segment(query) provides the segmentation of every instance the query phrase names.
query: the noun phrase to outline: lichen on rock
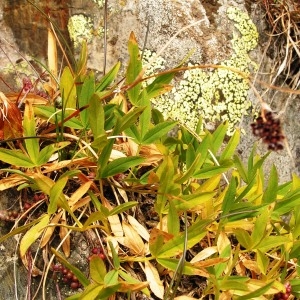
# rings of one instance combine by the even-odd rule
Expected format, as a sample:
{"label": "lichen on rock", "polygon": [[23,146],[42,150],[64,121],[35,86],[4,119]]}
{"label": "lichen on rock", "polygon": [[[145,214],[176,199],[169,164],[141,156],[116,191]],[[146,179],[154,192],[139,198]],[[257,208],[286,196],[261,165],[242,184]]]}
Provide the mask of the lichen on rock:
{"label": "lichen on rock", "polygon": [[93,24],[91,18],[88,17],[83,14],[77,14],[70,17],[70,18],[68,22],[68,32],[69,30],[70,37],[73,42],[75,47],[77,47],[81,44],[84,39],[88,42],[92,40],[93,36],[92,31],[93,33]]}
{"label": "lichen on rock", "polygon": [[[249,85],[246,79],[239,74],[225,68],[219,68],[212,71],[204,71],[200,69],[193,69],[185,71],[182,79],[178,85],[175,85],[171,92],[162,96],[158,99],[154,99],[154,104],[165,116],[179,121],[186,126],[193,130],[196,126],[201,115],[207,127],[221,121],[228,121],[229,125],[228,132],[228,136],[233,133],[236,125],[241,121],[242,117],[251,106],[251,102],[248,98]],[[230,7],[227,11],[227,15],[230,20],[234,21],[234,25],[240,34],[233,34],[232,45],[233,53],[230,58],[222,62],[221,65],[236,69],[245,74],[250,74],[250,64],[255,65],[247,54],[257,46],[258,38],[258,33],[256,27],[247,14],[234,7]]]}

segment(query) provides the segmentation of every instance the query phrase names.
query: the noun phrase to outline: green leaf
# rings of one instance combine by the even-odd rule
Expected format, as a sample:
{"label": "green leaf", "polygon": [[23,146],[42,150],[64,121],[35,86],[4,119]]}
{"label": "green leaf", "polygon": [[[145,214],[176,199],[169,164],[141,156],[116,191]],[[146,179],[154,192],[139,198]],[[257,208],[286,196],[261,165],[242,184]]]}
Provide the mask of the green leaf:
{"label": "green leaf", "polygon": [[225,197],[224,197],[221,210],[222,210],[222,215],[226,215],[233,207],[235,201],[236,189],[236,185],[237,185],[235,176],[234,178],[233,176],[230,181],[230,183],[225,194]]}
{"label": "green leaf", "polygon": [[71,264],[70,264],[66,258],[53,248],[51,248],[52,253],[56,256],[57,260],[65,266],[74,273],[74,274],[78,279],[81,284],[85,287],[89,285],[90,282],[86,276],[77,268]]}
{"label": "green leaf", "polygon": [[[189,143],[186,151],[186,159],[185,164],[186,162],[186,168],[189,169],[190,169],[193,164],[195,164],[196,156],[196,152],[194,147],[192,143]],[[198,154],[198,157],[201,157],[201,154]],[[201,165],[199,168],[200,169]],[[198,161],[198,158],[197,159]]]}
{"label": "green leaf", "polygon": [[102,259],[98,256],[97,255],[93,255],[91,256],[90,265],[90,273],[91,279],[99,284],[104,284],[104,280],[107,273],[105,264]]}
{"label": "green leaf", "polygon": [[[131,84],[137,80],[139,75],[142,70],[142,63],[140,54],[136,38],[133,32],[131,32],[128,44],[128,48],[130,57],[130,59],[126,74],[126,84]],[[133,105],[138,105],[138,101],[141,88],[141,83],[138,83],[133,87],[128,90],[128,95],[129,99]]]}
{"label": "green leaf", "polygon": [[[90,300],[99,299],[98,297],[100,293],[103,289],[104,288],[103,285],[100,285],[96,283],[92,283],[85,287],[84,291],[81,295],[80,300]],[[100,299],[103,300],[107,300],[105,299]]]}
{"label": "green leaf", "polygon": [[270,237],[265,237],[259,244],[256,248],[263,252],[266,252],[272,249],[277,247],[291,242],[291,241],[288,237],[284,236],[268,236]]}
{"label": "green leaf", "polygon": [[249,278],[245,277],[231,276],[229,277],[223,280],[223,278],[218,280],[219,285],[218,286],[221,290],[225,291],[229,290],[244,291],[248,291],[249,289],[247,285],[247,281],[249,281]]}
{"label": "green leaf", "polygon": [[117,123],[114,130],[114,134],[118,134],[128,128],[137,121],[138,118],[142,113],[145,109],[147,107],[137,107],[133,108],[126,114],[117,120]]}
{"label": "green leaf", "polygon": [[197,157],[194,158],[193,163],[188,166],[187,164],[187,171],[178,178],[177,178],[175,182],[181,184],[182,184],[186,181],[193,177],[194,176],[192,176],[196,169],[200,169],[201,165],[200,166],[199,162],[202,163],[205,161],[201,160],[201,154],[198,154]]}
{"label": "green leaf", "polygon": [[105,275],[105,277],[104,281],[106,286],[112,286],[118,284],[118,271],[114,269],[110,271]]}
{"label": "green leaf", "polygon": [[262,273],[262,274],[266,275],[270,260],[269,259],[266,255],[266,254],[262,252],[259,250],[256,251],[257,260],[257,264],[259,268]]}
{"label": "green leaf", "polygon": [[168,132],[174,128],[177,123],[178,122],[172,121],[164,121],[166,122],[160,123],[156,125],[148,131],[142,139],[142,144],[146,144],[144,145],[150,144],[154,142],[158,139],[162,137],[168,133]]}
{"label": "green leaf", "polygon": [[[118,290],[121,285],[119,282],[118,284],[106,286],[101,290],[99,294],[97,299],[109,299],[107,298],[115,294]],[[88,298],[87,300],[89,300]]]}
{"label": "green leaf", "polygon": [[109,163],[102,169],[101,173],[101,177],[104,178],[113,176],[117,174],[122,173],[133,167],[142,163],[146,159],[136,156],[132,156],[130,157],[126,157],[118,158]]}
{"label": "green leaf", "polygon": [[76,89],[74,80],[73,75],[69,67],[65,67],[61,76],[60,85],[60,89],[63,101],[64,108],[71,108],[76,109]]}
{"label": "green leaf", "polygon": [[126,136],[133,138],[135,143],[141,144],[142,140],[141,141],[141,136],[139,130],[135,124],[132,124],[130,127],[124,130]]}
{"label": "green leaf", "polygon": [[86,69],[87,63],[87,59],[88,55],[87,50],[87,44],[85,40],[82,43],[81,48],[79,60],[78,60],[76,68],[76,75],[78,76],[84,73]]}
{"label": "green leaf", "polygon": [[170,156],[166,156],[163,161],[160,165],[156,173],[157,176],[159,176],[160,182],[159,191],[158,189],[157,199],[155,203],[155,210],[159,213],[157,214],[162,214],[167,201],[169,196],[172,194],[173,185],[174,173],[174,166],[172,158]]}
{"label": "green leaf", "polygon": [[275,205],[274,210],[273,212],[281,216],[282,215],[294,210],[294,208],[300,205],[300,194],[296,194],[295,196],[285,198],[280,201]]}
{"label": "green leaf", "polygon": [[228,122],[226,122],[221,124],[220,124],[217,129],[213,132],[212,137],[212,146],[211,144],[212,149],[211,149],[215,156],[217,153],[217,152],[221,146],[226,135],[228,127]]}
{"label": "green leaf", "polygon": [[104,127],[105,119],[103,106],[98,95],[94,94],[90,99],[89,103],[89,107],[87,109],[88,118],[91,129],[95,139],[100,136],[107,134],[106,133]]}
{"label": "green leaf", "polygon": [[247,183],[249,182],[247,172],[245,167],[241,159],[241,158],[236,155],[235,154],[233,158],[235,167],[236,167],[239,174],[245,183]]}
{"label": "green leaf", "polygon": [[[64,110],[64,114],[63,115],[61,110],[57,110],[55,107],[51,106],[35,106],[34,109],[35,114],[38,116],[46,118],[50,123],[55,124],[62,121],[62,114],[64,117],[64,119],[71,115],[74,111],[74,109],[70,110]],[[65,126],[76,129],[83,129],[83,125],[82,124],[79,120],[75,118],[71,118],[71,119],[65,122],[64,125]]]}
{"label": "green leaf", "polygon": [[272,286],[274,282],[275,281],[271,281],[263,286],[264,287],[259,288],[253,292],[247,294],[243,296],[236,298],[238,300],[245,300],[256,299],[266,293]]}
{"label": "green leaf", "polygon": [[29,168],[35,167],[36,165],[30,158],[21,151],[19,150],[12,150],[8,149],[0,148],[0,160],[13,166]]}
{"label": "green leaf", "polygon": [[102,176],[102,172],[103,170],[106,166],[111,155],[112,150],[114,143],[114,139],[109,139],[107,143],[103,148],[103,150],[102,150],[97,163],[97,179],[103,178]]}
{"label": "green leaf", "polygon": [[268,224],[270,219],[268,207],[267,207],[263,209],[261,215],[259,215],[256,219],[253,230],[251,236],[253,244],[252,246],[253,248],[257,246],[266,236],[266,230],[267,224]]}
{"label": "green leaf", "polygon": [[197,179],[205,179],[221,174],[225,172],[230,168],[232,167],[232,161],[223,161],[221,165],[218,166],[204,167],[194,173],[193,177]]}
{"label": "green leaf", "polygon": [[[160,257],[156,259],[158,263],[169,270],[176,271],[178,264],[179,260],[178,259],[168,258],[160,258]],[[186,275],[199,275],[199,272],[197,268],[190,263],[189,262],[185,262],[184,264],[182,273]]]}
{"label": "green leaf", "polygon": [[[36,129],[35,122],[35,118],[33,109],[32,104],[28,103],[25,105],[24,118],[23,123],[24,133],[24,137],[34,137],[36,136],[35,127]],[[26,140],[25,138],[25,143],[27,152],[33,163],[37,164],[37,160],[39,153],[39,139],[33,138],[27,138]]]}
{"label": "green leaf", "polygon": [[210,192],[202,192],[198,193],[195,193],[191,195],[182,195],[180,198],[180,200],[174,200],[175,203],[176,201],[176,209],[186,211],[195,208],[200,205],[206,202],[211,200],[212,201],[216,193]]}
{"label": "green leaf", "polygon": [[18,227],[5,235],[0,237],[0,243],[1,243],[7,239],[23,232],[37,223],[38,223],[45,217],[43,216],[25,225]]}
{"label": "green leaf", "polygon": [[[167,258],[179,255],[183,252],[185,240],[185,234],[182,232],[176,236],[163,245],[157,255],[158,258]],[[207,220],[203,219],[205,220],[198,220],[192,225],[188,228],[188,233],[187,249],[190,249],[192,247],[202,239],[207,233],[206,228],[211,221]]]}
{"label": "green leaf", "polygon": [[279,180],[278,177],[277,171],[275,166],[273,165],[271,170],[270,177],[268,182],[268,186],[263,195],[262,202],[263,203],[271,203],[275,201],[277,197],[278,181]]}
{"label": "green leaf", "polygon": [[37,166],[40,166],[48,162],[48,161],[52,155],[54,153],[66,147],[66,146],[70,145],[70,142],[59,142],[57,143],[51,144],[45,147],[40,151],[37,161]]}
{"label": "green leaf", "polygon": [[168,211],[167,220],[168,233],[169,233],[175,236],[179,234],[180,230],[180,222],[177,210],[175,206],[173,201],[169,201],[169,207]]}
{"label": "green leaf", "polygon": [[68,177],[62,177],[58,179],[50,189],[49,198],[50,198],[49,201],[50,202],[48,206],[48,213],[51,214],[55,213],[57,209],[59,200],[61,197],[65,197],[63,193],[63,189],[64,189],[68,181]]}
{"label": "green leaf", "polygon": [[248,250],[252,249],[252,243],[253,245],[252,239],[249,233],[245,230],[241,228],[238,228],[234,229],[234,234],[235,234],[237,239],[241,246]]}
{"label": "green leaf", "polygon": [[[140,281],[135,278],[131,276],[127,273],[123,271],[121,270],[122,269],[118,270],[120,277],[121,277],[128,283],[133,284],[140,283]],[[146,288],[145,288],[141,290],[146,296],[150,297],[150,291]]]}
{"label": "green leaf", "polygon": [[82,230],[87,230],[89,226],[90,225],[95,222],[98,221],[106,221],[107,217],[104,213],[100,211],[96,211],[96,212],[91,213],[88,218],[83,225]]}
{"label": "green leaf", "polygon": [[48,214],[44,214],[38,223],[30,228],[25,234],[22,239],[20,243],[20,253],[21,257],[24,257],[28,249],[41,235],[46,227],[49,223],[49,220],[50,218]]}
{"label": "green leaf", "polygon": [[108,216],[111,216],[119,214],[124,212],[134,207],[139,203],[135,201],[129,201],[125,203],[123,203],[117,206],[110,211]]}
{"label": "green leaf", "polygon": [[[78,102],[79,108],[83,107],[89,104],[90,104],[90,100],[93,95],[95,91],[95,79],[94,75],[91,71],[90,74],[84,78],[83,84],[82,84],[80,92],[78,99]],[[89,113],[88,109],[84,109],[84,110],[80,112],[80,118],[82,123],[85,128],[87,128],[89,123]]]}
{"label": "green leaf", "polygon": [[105,90],[115,79],[118,73],[119,69],[122,63],[118,62],[116,64],[107,74],[103,76],[99,82],[96,87],[96,91],[100,92]]}
{"label": "green leaf", "polygon": [[119,269],[120,267],[120,260],[118,254],[115,249],[111,241],[109,241],[109,245],[111,250],[113,261],[114,267],[115,269]]}
{"label": "green leaf", "polygon": [[226,160],[231,159],[235,151],[237,146],[238,146],[240,139],[240,131],[238,130],[236,130],[233,135],[230,139],[228,143],[222,153],[219,160],[221,165],[224,160]]}
{"label": "green leaf", "polygon": [[151,103],[145,89],[142,92],[141,97],[139,101],[139,106],[145,107],[145,108],[139,119],[140,129],[141,136],[144,137],[147,131],[149,130],[151,118]]}
{"label": "green leaf", "polygon": [[173,87],[169,85],[169,84],[174,77],[176,73],[177,72],[173,72],[171,73],[163,74],[159,75],[146,87],[147,93],[150,99],[152,99],[163,94],[167,92]]}

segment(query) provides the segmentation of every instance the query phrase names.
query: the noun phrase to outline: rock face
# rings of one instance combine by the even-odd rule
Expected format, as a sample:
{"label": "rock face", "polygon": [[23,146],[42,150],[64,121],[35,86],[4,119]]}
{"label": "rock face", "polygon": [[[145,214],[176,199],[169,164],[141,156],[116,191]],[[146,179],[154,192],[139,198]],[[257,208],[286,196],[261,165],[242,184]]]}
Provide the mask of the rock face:
{"label": "rock face", "polygon": [[[187,0],[183,1],[147,0],[108,0],[106,71],[119,60],[125,66],[128,59],[127,43],[130,32],[134,31],[140,46],[146,48],[145,56],[149,61],[156,52],[159,56],[151,71],[177,66],[189,53],[188,61],[192,64],[218,64],[236,59],[237,53],[238,41],[245,36],[240,22],[232,12],[236,9],[243,12],[241,21],[250,22],[246,16],[250,15],[261,36],[257,46],[253,44],[239,57],[245,59],[245,72],[256,72],[251,66],[255,62],[260,65],[259,73],[270,72],[272,68],[272,61],[263,55],[267,44],[263,13],[258,6],[250,1],[236,0],[221,1],[213,0]],[[48,21],[35,7],[25,0],[5,0],[0,3],[0,77],[0,91],[9,90],[7,83],[11,86],[15,83],[15,77],[11,78],[7,75],[8,65],[15,75],[16,70],[11,65],[18,67],[18,60],[23,56],[31,60],[31,56],[43,60],[47,59],[47,31]],[[105,55],[103,46],[104,8],[104,1],[89,0],[47,1],[31,1],[37,3],[38,7],[52,18],[69,46],[73,49],[73,43],[69,37],[68,26],[74,31],[70,38],[87,38],[89,50],[89,67],[93,69],[101,76],[104,68]],[[259,93],[263,93],[264,100],[275,110],[280,111],[285,108],[282,118],[287,139],[293,159],[286,150],[270,155],[266,169],[266,175],[273,162],[277,165],[281,181],[289,180],[292,172],[300,172],[300,126],[299,122],[300,100],[292,96],[289,100],[292,105],[285,106],[287,94],[267,91],[257,81],[254,85]],[[199,112],[207,112],[209,119],[215,111],[205,111],[208,107],[213,110],[209,103],[202,104],[210,98],[222,104],[222,97],[228,105],[229,96],[217,88],[218,84],[214,81],[213,94],[202,96],[210,91],[210,86],[205,87],[213,76],[222,77],[222,72],[213,72],[209,70],[197,75],[186,73],[186,82],[191,76],[191,82],[199,80],[199,93],[203,95],[190,100],[194,103],[199,101]],[[256,139],[249,133],[253,117],[245,115],[241,120],[241,125],[247,134],[243,136],[239,151],[246,159]],[[242,89],[243,97],[248,98],[255,106],[258,102],[257,97],[248,87]],[[10,274],[7,280],[12,280],[12,265],[0,265],[1,274]],[[7,286],[0,285],[0,298],[12,299],[13,289],[6,295]],[[76,28],[76,20],[71,24],[69,19],[74,16],[78,19],[86,21],[84,29]],[[24,299],[26,288],[21,284],[17,287],[20,299]],[[180,84],[181,77],[177,77],[175,83],[179,91],[185,90]],[[239,101],[238,106],[246,109],[244,101]],[[259,150],[264,153],[268,150],[259,144]],[[165,102],[164,110],[170,110],[169,102]],[[258,79],[268,81],[268,76],[259,76]],[[193,119],[197,118],[197,110],[193,110]],[[230,82],[225,80],[220,86]],[[187,89],[195,89],[188,84]],[[19,70],[17,76],[23,75]],[[227,14],[231,6],[231,14]],[[219,114],[223,114],[223,110]]]}

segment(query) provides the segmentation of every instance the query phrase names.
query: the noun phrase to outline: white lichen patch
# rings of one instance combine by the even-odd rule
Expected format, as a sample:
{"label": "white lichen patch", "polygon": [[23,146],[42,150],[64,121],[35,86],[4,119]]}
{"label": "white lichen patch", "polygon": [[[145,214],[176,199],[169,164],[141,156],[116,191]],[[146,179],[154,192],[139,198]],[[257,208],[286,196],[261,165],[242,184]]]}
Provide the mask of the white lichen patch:
{"label": "white lichen patch", "polygon": [[[157,56],[156,53],[148,49],[145,49],[143,53],[142,62],[143,60],[143,66],[147,65],[147,68],[145,73],[145,77],[152,75],[156,73],[165,69],[165,66],[166,62],[164,58],[160,56]],[[150,84],[155,78],[152,78],[143,83],[146,85]]]}
{"label": "white lichen patch", "polygon": [[100,7],[98,8],[102,8],[104,5],[104,0],[91,0],[94,2]]}
{"label": "white lichen patch", "polygon": [[[194,130],[201,115],[206,125],[214,124],[217,122],[228,120],[229,124],[228,135],[232,134],[237,124],[241,121],[242,117],[251,106],[251,103],[248,97],[249,86],[247,80],[237,73],[225,68],[219,68],[212,71],[204,71],[200,69],[193,69],[185,71],[184,75],[178,86],[175,86],[170,93],[164,95],[160,98],[154,100],[154,105],[167,117],[178,120],[183,124]],[[254,65],[247,53],[256,47],[258,40],[258,35],[256,27],[247,14],[236,8],[230,7],[227,11],[227,15],[229,19],[235,22],[235,26],[240,33],[233,35],[232,46],[234,52],[230,58],[222,62],[221,65],[236,69],[246,75],[250,73],[250,64]]]}
{"label": "white lichen patch", "polygon": [[74,15],[69,19],[68,24],[68,29],[70,36],[70,37],[73,42],[75,47],[78,47],[85,39],[88,43],[92,40],[93,36],[93,23],[91,19],[83,14],[76,14],[78,15]]}

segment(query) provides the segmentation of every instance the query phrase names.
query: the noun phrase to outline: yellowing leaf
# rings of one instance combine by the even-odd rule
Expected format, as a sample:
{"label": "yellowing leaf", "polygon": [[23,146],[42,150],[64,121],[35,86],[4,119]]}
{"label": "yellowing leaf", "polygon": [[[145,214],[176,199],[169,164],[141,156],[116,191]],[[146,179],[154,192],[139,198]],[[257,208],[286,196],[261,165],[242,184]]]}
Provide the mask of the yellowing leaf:
{"label": "yellowing leaf", "polygon": [[203,250],[194,257],[190,262],[193,263],[197,262],[201,260],[203,260],[214,254],[218,252],[217,247],[215,246],[211,246],[213,247],[208,247]]}
{"label": "yellowing leaf", "polygon": [[38,223],[29,229],[25,234],[22,239],[20,243],[20,256],[23,257],[25,256],[26,252],[31,245],[38,239],[43,232],[43,231],[48,224],[49,222],[49,215],[47,214],[45,214],[39,223]]}
{"label": "yellowing leaf", "polygon": [[78,201],[87,193],[90,188],[92,184],[92,181],[87,181],[89,182],[86,182],[82,185],[73,193],[68,202],[69,206],[72,208],[73,205]]}
{"label": "yellowing leaf", "polygon": [[[66,257],[69,257],[70,255],[70,234],[68,234],[68,230],[69,231],[66,227],[62,226],[60,228],[59,234],[60,238],[63,242],[62,247],[64,253]],[[66,214],[64,210],[63,220],[62,218],[61,223],[63,225],[67,225],[66,218]]]}
{"label": "yellowing leaf", "polygon": [[159,299],[163,299],[164,295],[164,287],[162,282],[160,279],[159,274],[157,270],[149,261],[145,261],[145,272],[147,280],[150,284],[150,288],[157,298],[158,297]]}
{"label": "yellowing leaf", "polygon": [[69,67],[65,67],[61,76],[60,87],[61,92],[63,100],[64,107],[67,108],[71,108],[76,109],[76,89],[73,76],[71,71]]}
{"label": "yellowing leaf", "polygon": [[139,234],[144,240],[149,241],[150,235],[147,229],[140,224],[135,218],[129,215],[128,218],[127,216],[129,222],[133,227]]}
{"label": "yellowing leaf", "polygon": [[[43,248],[49,241],[55,229],[55,226],[49,226],[45,231],[45,232],[41,240],[41,242],[40,247]],[[61,211],[55,215],[51,220],[50,224],[57,224],[59,221],[62,215],[63,211]]]}
{"label": "yellowing leaf", "polygon": [[130,224],[125,224],[127,223],[123,222],[123,228],[125,236],[126,237],[119,239],[118,237],[118,241],[120,241],[120,243],[127,247],[135,254],[140,255],[144,255],[145,253],[145,246],[143,241],[137,232]]}

